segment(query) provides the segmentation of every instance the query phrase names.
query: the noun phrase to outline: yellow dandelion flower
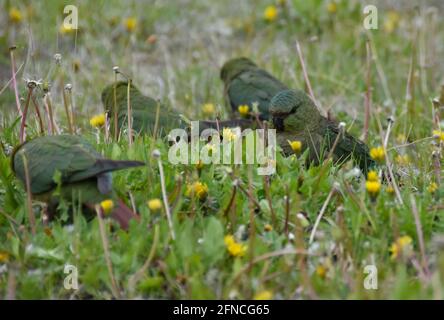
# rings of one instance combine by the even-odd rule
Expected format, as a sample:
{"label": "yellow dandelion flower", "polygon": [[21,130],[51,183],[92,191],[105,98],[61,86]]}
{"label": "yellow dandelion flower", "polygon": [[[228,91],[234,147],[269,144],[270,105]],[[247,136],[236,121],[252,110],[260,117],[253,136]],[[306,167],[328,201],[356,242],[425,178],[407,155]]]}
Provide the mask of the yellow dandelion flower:
{"label": "yellow dandelion flower", "polygon": [[240,257],[244,256],[247,250],[247,246],[243,244],[237,242],[232,235],[226,235],[224,238],[224,242],[230,255],[234,257]]}
{"label": "yellow dandelion flower", "polygon": [[273,299],[273,295],[272,291],[268,290],[263,290],[259,292],[255,294],[256,295],[252,298],[255,300],[269,300]]}
{"label": "yellow dandelion flower", "polygon": [[105,214],[110,214],[114,207],[114,203],[113,200],[109,199],[100,202],[100,206]]}
{"label": "yellow dandelion flower", "polygon": [[203,105],[202,110],[204,114],[205,115],[209,116],[214,114],[215,112],[215,108],[214,104],[210,103],[207,103]]}
{"label": "yellow dandelion flower", "polygon": [[204,164],[200,159],[196,165],[196,168],[199,170],[203,168]]}
{"label": "yellow dandelion flower", "polygon": [[235,240],[233,235],[226,235],[224,238],[224,242],[226,246],[228,246],[235,243]]}
{"label": "yellow dandelion flower", "polygon": [[128,32],[132,32],[136,29],[137,23],[137,19],[134,17],[129,17],[124,20],[124,25],[126,29]]}
{"label": "yellow dandelion flower", "polygon": [[268,5],[270,6],[267,6],[264,12],[264,19],[268,22],[272,22],[276,20],[278,15],[278,11],[276,7],[277,6],[272,5]]}
{"label": "yellow dandelion flower", "polygon": [[228,141],[234,141],[237,137],[235,133],[234,133],[232,129],[228,128],[223,128],[223,134],[222,132],[223,140]]}
{"label": "yellow dandelion flower", "polygon": [[372,198],[373,196],[373,198],[377,196],[380,190],[381,186],[380,182],[378,181],[366,181],[366,189],[368,193],[369,193]]}
{"label": "yellow dandelion flower", "polygon": [[246,117],[248,115],[249,111],[249,106],[247,105],[239,105],[238,108],[238,110],[241,116]]}
{"label": "yellow dandelion flower", "polygon": [[188,197],[195,196],[201,200],[203,200],[207,197],[208,193],[208,186],[205,184],[198,181],[197,181],[192,184],[188,185],[187,188],[185,195]]}
{"label": "yellow dandelion flower", "polygon": [[9,253],[0,251],[0,263],[5,263],[9,261]]}
{"label": "yellow dandelion flower", "polygon": [[318,265],[316,268],[316,272],[317,276],[318,276],[323,279],[325,278],[327,273],[327,269],[326,267],[322,265]]}
{"label": "yellow dandelion flower", "polygon": [[372,170],[368,172],[367,177],[367,181],[379,181],[378,173],[375,171]]}
{"label": "yellow dandelion flower", "polygon": [[385,151],[383,147],[381,146],[377,147],[371,148],[370,153],[371,158],[379,162],[382,162],[385,158]]}
{"label": "yellow dandelion flower", "polygon": [[390,195],[394,195],[395,191],[393,187],[394,186],[389,185],[386,189],[386,192]]}
{"label": "yellow dandelion flower", "polygon": [[150,199],[147,203],[148,208],[152,211],[155,212],[159,211],[162,207],[162,201],[160,199],[156,198],[152,199]]}
{"label": "yellow dandelion flower", "polygon": [[433,130],[433,136],[439,140],[439,141],[444,142],[444,132],[440,130]]}
{"label": "yellow dandelion flower", "polygon": [[398,134],[396,138],[396,142],[400,144],[405,143],[407,140],[406,136],[403,134]]}
{"label": "yellow dandelion flower", "polygon": [[63,35],[65,34],[69,34],[74,32],[76,30],[73,28],[68,24],[62,23],[62,24],[59,29],[59,33]]}
{"label": "yellow dandelion flower", "polygon": [[407,155],[397,155],[395,159],[396,163],[402,166],[405,166],[409,164],[410,162],[409,156]]}
{"label": "yellow dandelion flower", "polygon": [[19,23],[21,22],[23,17],[21,11],[18,9],[14,7],[12,7],[9,12],[9,19],[14,23]]}
{"label": "yellow dandelion flower", "polygon": [[104,125],[105,123],[105,114],[99,114],[101,115],[96,115],[91,118],[90,121],[90,125],[93,127],[100,127]]}
{"label": "yellow dandelion flower", "polygon": [[438,190],[438,186],[436,182],[431,182],[429,186],[427,187],[427,191],[432,194],[436,192]]}
{"label": "yellow dandelion flower", "polygon": [[387,15],[383,26],[385,32],[387,33],[391,33],[398,27],[400,20],[400,16],[398,12],[394,11],[390,11]]}
{"label": "yellow dandelion flower", "polygon": [[408,255],[411,253],[412,249],[412,239],[411,237],[406,235],[399,238],[394,242],[391,245],[389,250],[391,254],[391,259],[393,260],[398,258],[399,256],[404,255]]}
{"label": "yellow dandelion flower", "polygon": [[244,256],[247,250],[247,246],[239,243],[234,243],[227,247],[229,253],[234,257],[240,257]]}
{"label": "yellow dandelion flower", "polygon": [[337,3],[334,1],[330,1],[327,5],[327,11],[331,14],[333,14],[337,12]]}
{"label": "yellow dandelion flower", "polygon": [[269,232],[273,230],[273,228],[271,224],[267,224],[264,226],[264,230],[267,232]]}
{"label": "yellow dandelion flower", "polygon": [[302,150],[302,142],[298,140],[294,140],[294,141],[287,140],[288,143],[293,151],[293,152],[298,153]]}
{"label": "yellow dandelion flower", "polygon": [[215,144],[209,143],[205,145],[205,147],[207,150],[208,155],[211,157],[213,154],[213,153],[217,151],[217,148]]}

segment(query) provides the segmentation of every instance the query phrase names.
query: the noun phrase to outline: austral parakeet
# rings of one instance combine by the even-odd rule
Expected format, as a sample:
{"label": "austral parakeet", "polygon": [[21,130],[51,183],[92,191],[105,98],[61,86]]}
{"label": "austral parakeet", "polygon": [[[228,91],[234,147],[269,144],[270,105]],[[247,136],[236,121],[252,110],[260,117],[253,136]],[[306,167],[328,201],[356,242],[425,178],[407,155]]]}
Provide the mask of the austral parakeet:
{"label": "austral parakeet", "polygon": [[[12,169],[16,176],[26,187],[25,162],[29,173],[30,190],[34,198],[48,203],[47,213],[50,219],[54,217],[57,206],[61,198],[72,204],[81,203],[84,209],[84,213],[94,214],[95,206],[105,200],[112,200],[114,205],[110,215],[119,222],[122,228],[126,229],[131,218],[139,217],[119,199],[113,189],[111,171],[119,170],[144,165],[141,161],[119,161],[106,159],[99,153],[82,137],[73,135],[60,135],[39,137],[24,143],[15,150],[12,156]],[[57,170],[60,174],[60,193],[54,193],[58,184],[54,180]]]}
{"label": "austral parakeet", "polygon": [[[270,111],[273,126],[276,130],[277,138],[278,143],[286,155],[294,153],[288,141],[299,140],[302,144],[302,151],[309,147],[309,154],[308,161],[317,164],[332,151],[333,160],[338,163],[342,163],[351,158],[356,162],[365,174],[369,168],[375,165],[374,161],[370,158],[368,147],[363,143],[346,132],[344,127],[342,134],[337,124],[326,118],[321,115],[309,96],[302,91],[298,90],[285,90],[272,97]],[[334,146],[336,140],[336,146]]]}
{"label": "austral parakeet", "polygon": [[[158,102],[151,98],[142,94],[137,87],[131,84],[130,89],[130,99],[132,118],[132,129],[138,133],[153,133],[155,125],[157,108]],[[158,131],[161,136],[165,136],[173,129],[189,129],[189,124],[179,112],[168,108],[161,104],[159,111]],[[128,125],[128,108],[127,104],[128,90],[128,82],[122,81],[115,83],[116,99],[118,126],[120,130]],[[233,127],[240,126],[243,128],[247,128],[251,126],[251,121],[247,119],[235,119],[233,120],[222,120],[218,121],[212,120],[199,120],[199,133],[206,129],[212,128],[221,130],[226,127]],[[102,92],[102,101],[106,111],[110,120],[111,133],[114,132],[114,83],[106,87]]]}
{"label": "austral parakeet", "polygon": [[[158,131],[162,137],[172,129],[184,126],[181,119],[178,114],[173,112],[157,101],[150,97],[143,95],[138,88],[131,83],[130,88],[130,101],[132,121],[132,130],[137,133],[153,133],[155,125],[158,105],[159,104],[159,110]],[[117,113],[117,121],[119,129],[128,126],[128,82],[124,81],[120,81],[115,84],[108,85],[102,92],[102,102],[110,120],[111,132],[114,132],[115,116],[114,105],[116,105]],[[114,87],[115,89],[115,97],[114,94]]]}
{"label": "austral parakeet", "polygon": [[225,63],[221,70],[220,77],[224,83],[224,94],[227,105],[229,105],[234,113],[237,113],[239,105],[248,105],[251,111],[253,103],[257,102],[261,120],[268,120],[269,116],[270,100],[281,91],[289,88],[268,72],[260,68],[248,58],[242,57],[230,60]]}

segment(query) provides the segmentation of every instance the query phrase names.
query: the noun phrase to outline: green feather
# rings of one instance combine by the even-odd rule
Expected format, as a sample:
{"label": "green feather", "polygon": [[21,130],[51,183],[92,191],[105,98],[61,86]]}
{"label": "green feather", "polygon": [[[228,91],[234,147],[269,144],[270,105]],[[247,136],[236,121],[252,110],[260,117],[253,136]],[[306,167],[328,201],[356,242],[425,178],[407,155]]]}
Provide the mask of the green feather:
{"label": "green feather", "polygon": [[260,114],[260,119],[269,120],[269,111],[271,98],[281,91],[287,89],[285,85],[269,73],[259,67],[250,60],[246,58],[236,58],[226,62],[222,68],[220,76],[224,83],[225,87],[224,93],[227,104],[231,107],[232,111],[236,113],[240,105],[248,105],[251,109],[254,103],[258,103],[258,107]]}
{"label": "green feather", "polygon": [[[293,153],[288,141],[298,140],[302,142],[303,149],[309,148],[309,162],[319,163],[324,155],[326,155],[333,149],[333,158],[338,163],[343,163],[352,157],[364,173],[375,164],[369,155],[368,147],[363,143],[346,132],[340,135],[340,131],[337,124],[327,119],[321,115],[311,99],[303,91],[297,90],[284,90],[275,96],[271,101],[270,113],[272,118],[273,126],[277,131],[277,141],[282,148],[285,154],[289,154]],[[338,139],[335,147],[333,147],[337,138]]]}
{"label": "green feather", "polygon": [[34,139],[23,144],[16,149],[13,155],[13,170],[18,178],[25,183],[25,179],[24,159],[26,159],[30,179],[31,191],[34,194],[41,194],[52,190],[56,185],[54,178],[56,171],[61,172],[61,180],[62,184],[66,184],[78,182],[92,178],[96,178],[101,175],[112,171],[143,165],[143,162],[133,161],[117,161],[104,159],[102,155],[95,150],[89,143],[80,136],[70,135],[61,135],[57,136],[47,136]]}

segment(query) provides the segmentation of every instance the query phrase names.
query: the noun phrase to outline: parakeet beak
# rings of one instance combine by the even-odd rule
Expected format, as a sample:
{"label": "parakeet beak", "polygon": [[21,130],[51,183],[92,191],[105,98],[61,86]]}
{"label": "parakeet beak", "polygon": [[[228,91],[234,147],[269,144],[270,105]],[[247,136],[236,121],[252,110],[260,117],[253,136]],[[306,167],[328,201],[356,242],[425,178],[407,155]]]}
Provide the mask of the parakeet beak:
{"label": "parakeet beak", "polygon": [[278,132],[283,131],[284,131],[284,118],[281,116],[273,116],[273,125],[274,127]]}

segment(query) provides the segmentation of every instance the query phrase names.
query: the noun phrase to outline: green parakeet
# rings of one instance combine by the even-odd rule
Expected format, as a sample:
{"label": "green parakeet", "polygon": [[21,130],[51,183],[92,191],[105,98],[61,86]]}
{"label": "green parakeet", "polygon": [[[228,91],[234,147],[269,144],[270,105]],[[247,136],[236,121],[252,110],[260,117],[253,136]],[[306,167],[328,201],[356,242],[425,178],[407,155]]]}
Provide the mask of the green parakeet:
{"label": "green parakeet", "polygon": [[[153,133],[155,125],[158,102],[150,97],[143,95],[137,87],[131,84],[130,89],[130,100],[132,120],[132,129],[137,133]],[[111,132],[114,132],[114,86],[116,89],[116,102],[118,125],[119,129],[128,125],[128,104],[127,100],[128,94],[128,82],[124,81],[120,81],[115,84],[108,85],[102,92],[102,102],[108,115],[111,119],[110,124]],[[184,126],[183,122],[179,115],[167,109],[164,105],[160,104],[159,109],[158,131],[162,137],[174,128],[179,128]]]}
{"label": "green parakeet", "polygon": [[258,102],[258,107],[260,114],[260,119],[265,120],[269,120],[269,111],[271,98],[281,91],[289,88],[266,71],[260,68],[248,58],[242,57],[230,60],[225,63],[221,70],[220,77],[224,83],[224,94],[227,105],[229,105],[234,113],[238,112],[239,105],[248,105],[251,111],[254,102]]}
{"label": "green parakeet", "polygon": [[[18,179],[26,186],[25,164],[26,162],[30,185],[30,190],[35,198],[48,203],[48,216],[53,219],[60,197],[71,203],[81,202],[86,208],[86,212],[94,213],[91,209],[105,200],[112,200],[115,205],[110,215],[117,220],[123,229],[127,229],[130,218],[139,218],[117,196],[113,189],[111,171],[119,170],[144,165],[141,161],[119,161],[106,159],[99,153],[82,137],[73,135],[59,135],[39,137],[24,143],[14,150],[12,157],[12,169]],[[54,180],[57,170],[60,174],[61,193],[54,194],[57,184]]]}
{"label": "green parakeet", "polygon": [[294,152],[289,142],[297,140],[302,142],[302,151],[309,147],[309,162],[319,163],[332,149],[337,139],[336,145],[333,150],[333,158],[335,162],[343,163],[352,157],[365,174],[369,168],[375,165],[374,161],[370,158],[368,147],[363,143],[346,132],[344,127],[342,134],[338,125],[322,116],[308,95],[299,90],[284,90],[272,98],[271,103],[270,112],[272,119],[272,123],[277,132],[277,141],[286,155],[294,153]]}
{"label": "green parakeet", "polygon": [[[157,107],[157,101],[141,93],[138,88],[131,84],[130,89],[130,99],[132,118],[132,129],[138,133],[152,133],[155,126]],[[191,124],[178,112],[167,108],[161,104],[160,107],[158,127],[158,131],[164,136],[168,134],[170,130],[178,128],[187,130]],[[116,84],[116,102],[118,118],[118,125],[119,129],[127,126],[128,106],[127,107],[128,87],[128,82],[121,81]],[[236,119],[234,120],[222,120],[218,121],[212,120],[199,120],[199,133],[206,129],[222,129],[226,127],[235,127],[240,125],[244,128],[250,127],[251,123],[248,119]],[[114,131],[114,83],[106,87],[102,92],[102,100],[105,110],[110,118],[111,133]]]}

